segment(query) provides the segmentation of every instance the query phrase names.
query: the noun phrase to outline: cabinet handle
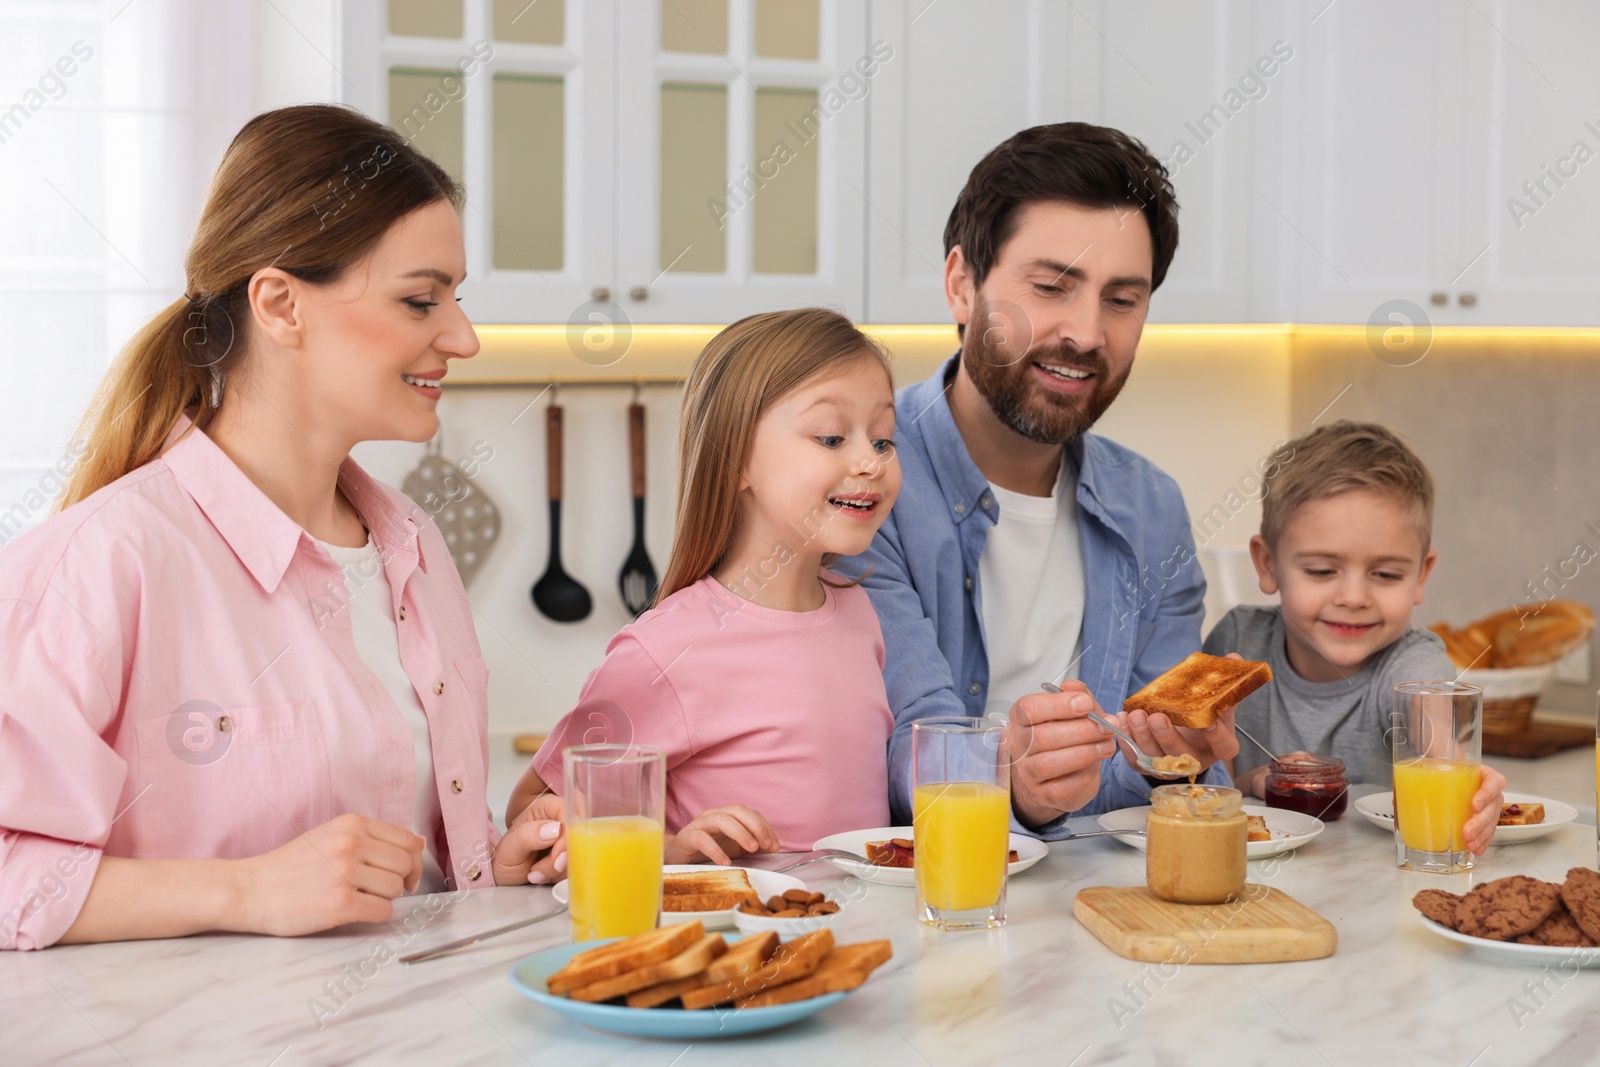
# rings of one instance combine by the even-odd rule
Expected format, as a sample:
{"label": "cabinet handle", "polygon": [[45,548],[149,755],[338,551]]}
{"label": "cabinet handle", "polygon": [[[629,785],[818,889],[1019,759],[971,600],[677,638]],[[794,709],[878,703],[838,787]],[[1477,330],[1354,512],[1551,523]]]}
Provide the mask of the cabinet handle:
{"label": "cabinet handle", "polygon": [[608,303],[611,299],[611,292],[609,288],[604,286],[593,289],[591,294],[593,301],[601,303]]}
{"label": "cabinet handle", "polygon": [[1476,305],[1478,297],[1473,293],[1465,292],[1458,295],[1458,302],[1461,307],[1471,307]]}
{"label": "cabinet handle", "polygon": [[1441,291],[1436,291],[1431,294],[1430,301],[1434,306],[1445,306],[1448,302],[1448,293]]}
{"label": "cabinet handle", "polygon": [[630,291],[630,298],[635,301],[644,301],[648,296],[648,289],[644,286],[635,286]]}

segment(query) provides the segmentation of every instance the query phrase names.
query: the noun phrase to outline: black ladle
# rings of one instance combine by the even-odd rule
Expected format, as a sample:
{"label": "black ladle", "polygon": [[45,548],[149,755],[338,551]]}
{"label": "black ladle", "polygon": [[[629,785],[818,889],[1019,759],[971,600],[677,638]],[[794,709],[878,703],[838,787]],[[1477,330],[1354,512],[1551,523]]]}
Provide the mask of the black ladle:
{"label": "black ladle", "polygon": [[532,588],[531,597],[537,609],[552,620],[559,622],[575,622],[586,618],[592,610],[592,599],[587,589],[563,571],[560,556],[562,473],[562,408],[553,402],[547,410],[547,476],[550,528],[550,553],[546,571]]}
{"label": "black ladle", "polygon": [[630,445],[634,541],[619,576],[619,589],[625,605],[635,618],[649,608],[655,597],[658,586],[657,576],[646,550],[644,539],[645,495],[646,482],[645,473],[645,407],[636,401],[629,406]]}

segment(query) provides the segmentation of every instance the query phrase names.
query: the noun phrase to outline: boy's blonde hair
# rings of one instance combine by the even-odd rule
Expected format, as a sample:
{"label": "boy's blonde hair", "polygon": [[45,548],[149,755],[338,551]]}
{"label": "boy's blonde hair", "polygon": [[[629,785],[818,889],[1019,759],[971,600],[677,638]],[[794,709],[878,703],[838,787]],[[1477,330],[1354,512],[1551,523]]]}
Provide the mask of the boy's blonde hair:
{"label": "boy's blonde hair", "polygon": [[823,307],[756,314],[735,322],[717,334],[700,353],[690,371],[680,425],[678,499],[673,545],[655,603],[715,572],[733,548],[737,528],[739,484],[760,417],[782,397],[821,373],[838,370],[860,359],[878,359],[892,383],[893,377],[886,352],[847,318]]}
{"label": "boy's blonde hair", "polygon": [[1272,549],[1292,515],[1303,505],[1350,490],[1367,489],[1396,497],[1409,511],[1420,536],[1424,556],[1430,547],[1434,489],[1433,480],[1424,463],[1398,435],[1382,425],[1342,420],[1309,432],[1285,446],[1290,453],[1269,485],[1263,498],[1262,535]]}

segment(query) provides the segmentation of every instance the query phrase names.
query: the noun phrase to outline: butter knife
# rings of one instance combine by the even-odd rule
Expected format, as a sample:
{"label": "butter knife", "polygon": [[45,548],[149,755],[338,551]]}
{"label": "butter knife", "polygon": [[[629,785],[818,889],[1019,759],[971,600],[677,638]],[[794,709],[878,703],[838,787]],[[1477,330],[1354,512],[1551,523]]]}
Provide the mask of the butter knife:
{"label": "butter knife", "polygon": [[458,949],[520,929],[566,913],[568,909],[568,905],[563,904],[553,910],[530,918],[453,941],[428,950],[399,957],[399,962],[403,964],[411,964],[425,961]]}

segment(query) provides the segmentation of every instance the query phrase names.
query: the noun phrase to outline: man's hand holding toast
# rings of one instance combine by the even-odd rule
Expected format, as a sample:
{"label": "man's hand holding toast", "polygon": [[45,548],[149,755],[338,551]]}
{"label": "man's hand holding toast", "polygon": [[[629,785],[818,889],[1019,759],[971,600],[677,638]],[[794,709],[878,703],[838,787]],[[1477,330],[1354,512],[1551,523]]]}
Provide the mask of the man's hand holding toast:
{"label": "man's hand holding toast", "polygon": [[[1060,693],[1033,693],[1018,700],[1010,712],[1009,738],[1013,761],[1011,784],[1013,808],[1024,825],[1039,826],[1086,805],[1098,793],[1101,763],[1120,747],[1113,736],[1088,716],[1089,710],[1102,710],[1083,682],[1063,682]],[[1206,769],[1219,760],[1233,758],[1241,749],[1235,734],[1233,706],[1271,676],[1264,664],[1251,664],[1234,654],[1226,658],[1241,666],[1220,668],[1213,657],[1189,658],[1128,699],[1123,710],[1111,716],[1149,756],[1191,755]],[[1132,761],[1137,754],[1125,750],[1124,757]]]}

